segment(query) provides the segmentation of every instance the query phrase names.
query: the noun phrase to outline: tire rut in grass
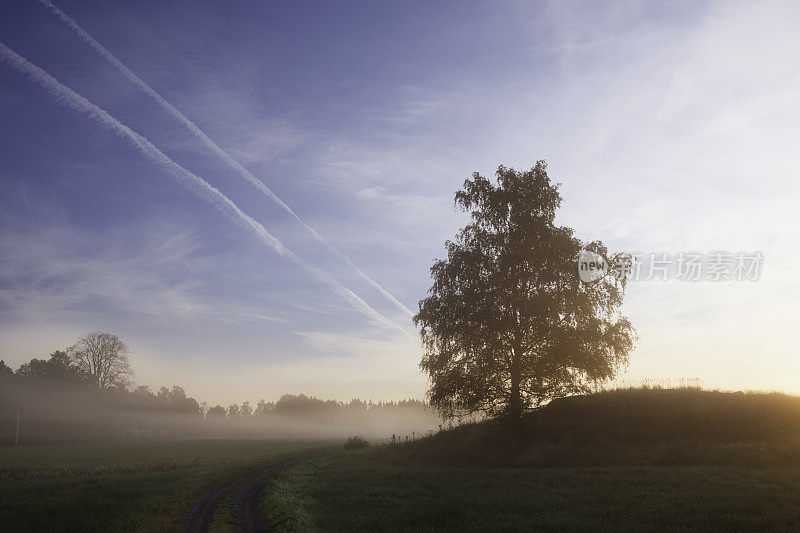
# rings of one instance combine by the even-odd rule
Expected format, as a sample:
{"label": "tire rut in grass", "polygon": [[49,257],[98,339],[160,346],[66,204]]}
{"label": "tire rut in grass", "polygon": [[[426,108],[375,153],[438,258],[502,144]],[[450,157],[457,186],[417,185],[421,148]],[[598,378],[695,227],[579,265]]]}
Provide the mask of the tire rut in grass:
{"label": "tire rut in grass", "polygon": [[234,498],[238,524],[237,530],[249,533],[262,533],[268,531],[266,524],[260,514],[258,503],[260,493],[273,475],[286,469],[314,459],[323,455],[319,453],[312,453],[280,460],[247,472],[224,482],[202,496],[194,505],[182,525],[181,531],[186,533],[207,532],[212,521],[215,512],[222,501],[231,496]]}

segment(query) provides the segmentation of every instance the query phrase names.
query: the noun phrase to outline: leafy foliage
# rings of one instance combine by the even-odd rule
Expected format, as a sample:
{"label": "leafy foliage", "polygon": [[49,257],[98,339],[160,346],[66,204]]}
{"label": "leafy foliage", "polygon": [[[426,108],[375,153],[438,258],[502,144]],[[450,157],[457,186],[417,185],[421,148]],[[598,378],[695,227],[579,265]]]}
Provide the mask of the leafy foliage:
{"label": "leafy foliage", "polygon": [[22,364],[17,371],[17,375],[37,378],[64,381],[76,383],[88,383],[90,378],[76,365],[71,362],[68,355],[65,351],[57,350],[50,355],[50,360],[33,358],[30,362]]}
{"label": "leafy foliage", "polygon": [[547,174],[544,160],[525,173],[501,166],[496,173],[496,184],[475,173],[454,196],[456,205],[471,214],[471,222],[458,233],[455,242],[447,241],[447,259],[436,261],[431,269],[433,284],[428,297],[421,301],[415,318],[426,350],[420,366],[431,377],[430,401],[448,417],[480,411],[493,415],[507,414],[517,421],[523,412],[553,398],[587,391],[591,384],[610,379],[626,361],[635,341],[635,333],[628,319],[619,313],[626,284],[610,275],[588,285],[579,281],[576,260],[582,247],[604,255],[608,252],[601,242],[582,243],[571,228],[556,226],[553,219],[563,199]]}
{"label": "leafy foliage", "polygon": [[0,375],[11,375],[14,373],[12,368],[6,365],[4,360],[0,360]]}
{"label": "leafy foliage", "polygon": [[80,338],[76,344],[68,349],[70,360],[81,372],[89,376],[90,382],[100,389],[116,388],[125,390],[130,384],[130,378],[133,373],[128,360],[128,347],[119,337],[113,334],[101,332],[92,332]]}

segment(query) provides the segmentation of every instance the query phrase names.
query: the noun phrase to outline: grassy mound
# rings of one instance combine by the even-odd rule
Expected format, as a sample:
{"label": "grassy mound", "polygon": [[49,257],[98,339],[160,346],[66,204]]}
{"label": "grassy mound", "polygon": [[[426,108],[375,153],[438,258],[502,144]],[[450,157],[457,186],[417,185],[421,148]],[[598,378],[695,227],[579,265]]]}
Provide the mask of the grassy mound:
{"label": "grassy mound", "polygon": [[519,428],[512,428],[499,420],[464,425],[387,452],[426,461],[493,466],[521,465],[562,466],[681,464],[722,464],[764,466],[800,466],[800,397],[776,393],[733,393],[692,389],[656,389],[641,388],[615,390],[556,400],[526,416]]}

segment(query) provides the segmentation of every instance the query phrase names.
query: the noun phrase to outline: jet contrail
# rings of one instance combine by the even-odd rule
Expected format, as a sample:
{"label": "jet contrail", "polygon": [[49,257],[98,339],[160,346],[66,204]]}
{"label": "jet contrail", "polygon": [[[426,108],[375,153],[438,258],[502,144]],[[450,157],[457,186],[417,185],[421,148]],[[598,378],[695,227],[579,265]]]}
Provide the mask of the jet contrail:
{"label": "jet contrail", "polygon": [[45,88],[61,102],[76,111],[84,113],[101,125],[129,141],[139,152],[176,178],[180,183],[241,226],[253,233],[275,252],[295,263],[347,301],[360,312],[374,321],[400,330],[408,337],[413,338],[404,328],[380,314],[357,295],[330,276],[328,273],[309,263],[284,245],[261,224],[245,213],[231,200],[205,180],[173,161],[145,138],[79,94],[67,87],[38,67],[0,42],[0,57],[14,68]]}
{"label": "jet contrail", "polygon": [[45,6],[131,81],[177,119],[208,148],[235,170],[247,181],[265,195],[271,199],[305,228],[320,243],[351,267],[355,272],[395,305],[399,309],[407,315],[411,317],[414,313],[356,265],[341,251],[326,240],[300,217],[267,186],[250,172],[237,160],[230,155],[213,141],[194,123],[171,104],[128,68],[70,17],[49,0],[38,0]]}

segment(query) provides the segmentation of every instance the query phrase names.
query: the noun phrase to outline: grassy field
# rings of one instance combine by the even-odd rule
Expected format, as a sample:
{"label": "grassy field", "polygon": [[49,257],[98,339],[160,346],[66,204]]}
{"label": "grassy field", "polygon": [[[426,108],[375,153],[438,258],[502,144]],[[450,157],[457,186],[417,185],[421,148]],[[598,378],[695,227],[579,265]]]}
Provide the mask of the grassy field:
{"label": "grassy field", "polygon": [[228,497],[221,502],[220,505],[215,512],[213,519],[208,529],[209,533],[220,533],[236,531],[238,524],[236,517],[235,503],[233,497]]}
{"label": "grassy field", "polygon": [[[717,530],[800,530],[800,398],[776,394],[741,394],[694,390],[655,390],[633,389],[558,400],[528,415],[519,426],[495,421],[463,425],[408,444],[375,446],[367,449],[344,449],[344,442],[219,440],[118,443],[0,449],[0,530],[25,531],[61,530],[78,531],[176,531],[199,496],[241,474],[291,456],[302,456],[307,462],[278,471],[269,479],[260,500],[262,514],[274,531],[431,530]],[[242,514],[241,497],[226,497],[211,518],[210,531],[234,531]],[[311,449],[331,451],[314,459]]]}
{"label": "grassy field", "polygon": [[295,531],[334,530],[584,530],[708,530],[800,530],[800,398],[781,394],[727,393],[689,388],[680,389],[634,388],[559,399],[529,414],[516,426],[498,421],[467,424],[409,444],[361,450],[339,450],[336,454],[277,474],[262,495],[261,508],[274,530]]}
{"label": "grassy field", "polygon": [[262,494],[261,507],[273,531],[435,530],[474,531],[572,530],[579,531],[611,530],[628,531],[648,529],[667,530],[797,530],[800,526],[800,469],[682,466],[559,468],[503,468],[439,467],[401,460],[384,450],[344,450],[318,460],[277,474]]}
{"label": "grassy field", "polygon": [[723,466],[800,468],[800,397],[776,393],[730,393],[689,388],[679,389],[630,388],[558,399],[526,415],[517,429],[500,420],[462,425],[399,449],[408,460],[437,465],[464,466],[535,466],[542,467],[585,466]]}
{"label": "grassy field", "polygon": [[182,520],[197,497],[216,484],[239,473],[300,451],[329,446],[327,442],[293,441],[243,441],[205,440],[201,441],[180,441],[116,443],[0,449],[0,529],[14,531],[44,531],[48,530],[101,531],[123,530],[162,531],[177,530]]}

